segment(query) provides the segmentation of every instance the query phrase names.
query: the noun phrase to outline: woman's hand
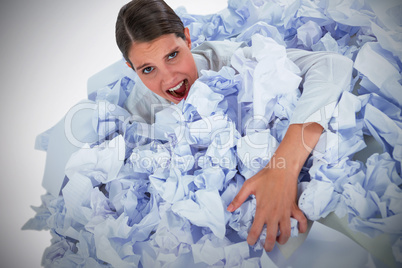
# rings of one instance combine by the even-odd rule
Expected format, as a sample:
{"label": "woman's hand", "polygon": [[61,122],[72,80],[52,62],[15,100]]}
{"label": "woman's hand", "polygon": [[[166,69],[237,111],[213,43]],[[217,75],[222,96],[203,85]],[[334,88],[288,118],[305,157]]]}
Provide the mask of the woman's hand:
{"label": "woman's hand", "polygon": [[[267,229],[267,234],[264,247],[266,251],[272,251],[276,240],[281,244],[286,243],[290,236],[291,227],[290,220],[290,216],[299,221],[299,230],[302,234],[307,228],[307,221],[304,215],[298,207],[296,203],[297,187],[297,176],[295,176],[284,167],[273,167],[268,165],[250,179],[246,180],[243,186],[228,208],[229,211],[233,211],[239,207],[251,194],[255,195],[256,201],[256,211],[254,220],[247,239],[248,244],[253,245],[256,243],[265,224]],[[278,227],[281,235],[277,237]]]}
{"label": "woman's hand", "polygon": [[[316,123],[310,124],[295,124],[290,126],[285,136],[268,165],[255,175],[246,181],[239,192],[228,207],[227,210],[232,212],[238,208],[251,194],[255,195],[256,201],[256,211],[253,223],[248,236],[247,241],[251,246],[256,243],[265,224],[267,228],[267,234],[264,247],[266,251],[272,251],[276,240],[281,244],[286,243],[290,236],[291,227],[290,222],[290,217],[295,218],[299,223],[299,232],[304,233],[307,229],[307,220],[297,205],[297,179],[300,171],[309,154],[316,144],[322,132],[322,127]],[[277,238],[278,228],[280,230],[280,234]]]}

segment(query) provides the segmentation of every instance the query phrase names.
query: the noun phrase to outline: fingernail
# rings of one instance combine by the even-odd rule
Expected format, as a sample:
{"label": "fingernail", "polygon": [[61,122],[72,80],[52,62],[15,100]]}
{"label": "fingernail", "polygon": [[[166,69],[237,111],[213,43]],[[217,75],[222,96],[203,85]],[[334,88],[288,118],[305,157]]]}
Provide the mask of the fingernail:
{"label": "fingernail", "polygon": [[252,241],[254,240],[248,237],[247,238],[247,243],[251,246],[255,245],[256,241]]}
{"label": "fingernail", "polygon": [[227,206],[227,211],[232,212],[234,207],[233,204],[229,204],[228,208]]}
{"label": "fingernail", "polygon": [[272,251],[273,247],[269,246],[264,246],[265,251],[269,252]]}

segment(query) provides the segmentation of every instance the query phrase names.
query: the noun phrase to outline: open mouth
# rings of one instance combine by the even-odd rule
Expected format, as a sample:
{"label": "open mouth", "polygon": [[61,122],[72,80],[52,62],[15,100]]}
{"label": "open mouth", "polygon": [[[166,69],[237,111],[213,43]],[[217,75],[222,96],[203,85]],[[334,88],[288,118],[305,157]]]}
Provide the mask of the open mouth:
{"label": "open mouth", "polygon": [[175,99],[179,101],[186,96],[186,95],[188,91],[188,82],[186,78],[185,80],[184,80],[176,86],[167,90],[168,94],[169,94]]}

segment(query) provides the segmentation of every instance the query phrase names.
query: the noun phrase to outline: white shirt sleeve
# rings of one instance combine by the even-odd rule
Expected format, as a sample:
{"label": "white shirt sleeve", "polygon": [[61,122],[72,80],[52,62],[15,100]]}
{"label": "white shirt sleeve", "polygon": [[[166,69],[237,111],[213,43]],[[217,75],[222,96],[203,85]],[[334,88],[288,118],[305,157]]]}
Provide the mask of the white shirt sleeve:
{"label": "white shirt sleeve", "polygon": [[329,52],[313,52],[296,49],[287,49],[287,56],[300,68],[303,79],[302,84],[302,94],[298,102],[291,118],[291,124],[299,124],[311,122],[316,122],[326,128],[330,119],[334,114],[335,107],[343,91],[350,89],[353,66],[353,61],[342,55]]}

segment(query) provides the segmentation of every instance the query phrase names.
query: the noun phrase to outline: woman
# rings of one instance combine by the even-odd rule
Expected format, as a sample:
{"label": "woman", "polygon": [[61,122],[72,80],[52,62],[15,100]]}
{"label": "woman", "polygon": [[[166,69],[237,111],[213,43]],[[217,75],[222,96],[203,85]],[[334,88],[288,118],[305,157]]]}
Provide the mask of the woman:
{"label": "woman", "polygon": [[[267,232],[264,248],[268,251],[272,250],[276,241],[281,244],[286,243],[290,236],[290,216],[299,221],[299,231],[303,233],[307,228],[307,220],[297,205],[297,181],[300,171],[319,138],[329,119],[317,120],[309,116],[336,101],[349,84],[352,70],[352,61],[337,54],[319,53],[310,53],[298,50],[288,50],[288,57],[299,66],[304,77],[303,93],[298,103],[286,134],[270,161],[275,163],[275,159],[285,159],[286,168],[269,165],[245,182],[238,194],[226,209],[233,213],[251,195],[255,195],[257,206],[254,221],[248,235],[247,242],[251,245],[255,244],[266,224]],[[151,102],[164,102],[163,99],[176,104],[186,98],[193,84],[199,76],[201,69],[206,68],[218,71],[222,66],[230,65],[230,57],[234,50],[243,45],[239,44],[229,45],[220,43],[207,42],[191,51],[191,41],[189,29],[184,27],[180,19],[168,5],[161,0],[133,0],[120,10],[116,25],[116,37],[118,46],[127,62],[128,66],[134,70],[146,87],[135,87],[125,105],[130,112],[149,119]],[[144,93],[147,88],[155,94],[150,97],[149,93]]]}

